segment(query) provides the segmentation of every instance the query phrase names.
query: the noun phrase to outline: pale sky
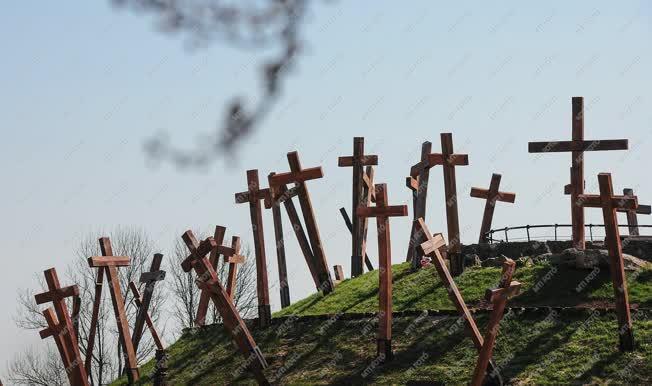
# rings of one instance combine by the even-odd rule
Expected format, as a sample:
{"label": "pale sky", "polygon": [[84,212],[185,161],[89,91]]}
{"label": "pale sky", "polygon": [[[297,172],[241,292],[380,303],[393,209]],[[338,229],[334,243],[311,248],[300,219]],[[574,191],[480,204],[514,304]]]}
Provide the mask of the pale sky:
{"label": "pale sky", "polygon": [[[208,170],[180,170],[168,163],[153,167],[143,153],[143,140],[166,129],[175,145],[192,146],[200,135],[212,131],[222,115],[223,104],[236,94],[256,95],[261,56],[215,44],[189,51],[183,38],[158,32],[151,17],[112,8],[108,1],[62,3],[29,1],[6,2],[0,20],[0,85],[1,146],[0,241],[4,246],[3,268],[0,274],[0,342],[0,368],[25,345],[42,345],[36,332],[21,331],[12,323],[17,288],[35,287],[35,277],[50,266],[62,270],[74,258],[73,249],[81,235],[126,225],[143,227],[166,255],[175,238],[188,228],[212,229],[218,223],[251,244],[248,206],[234,204],[233,194],[246,188],[245,170],[258,168],[263,179],[272,171],[289,171],[285,153],[297,149],[304,167],[323,166],[325,178],[308,182],[329,265],[342,264],[348,277],[350,269],[350,238],[337,209],[351,207],[351,168],[337,168],[337,156],[351,154],[353,136],[365,136],[367,153],[380,155],[376,181],[388,183],[390,204],[411,204],[411,195],[403,183],[411,165],[418,161],[421,143],[428,139],[439,152],[439,132],[452,132],[456,152],[469,154],[470,166],[456,168],[462,242],[476,242],[485,201],[469,197],[470,186],[487,187],[492,173],[502,173],[501,190],[517,192],[516,204],[498,203],[493,227],[570,222],[569,200],[563,195],[571,154],[528,155],[529,140],[570,140],[571,131],[571,96],[585,96],[587,139],[629,138],[630,151],[592,153],[586,156],[587,191],[596,192],[597,172],[613,172],[614,190],[633,187],[641,203],[652,203],[652,186],[646,172],[652,160],[651,34],[652,5],[645,1],[604,1],[548,2],[526,5],[521,2],[409,2],[319,2],[311,6],[303,36],[306,45],[271,115],[241,149],[236,162],[216,161]],[[295,239],[286,220],[286,240],[292,301],[303,298],[314,289]],[[430,230],[446,232],[442,172],[439,166],[431,171],[427,218]],[[393,263],[404,261],[411,218],[391,219]],[[270,282],[278,282],[270,212],[264,214]],[[375,221],[369,233],[370,256],[377,267]],[[597,210],[587,210],[587,222],[603,223]],[[279,306],[278,288],[270,289],[274,310]]]}

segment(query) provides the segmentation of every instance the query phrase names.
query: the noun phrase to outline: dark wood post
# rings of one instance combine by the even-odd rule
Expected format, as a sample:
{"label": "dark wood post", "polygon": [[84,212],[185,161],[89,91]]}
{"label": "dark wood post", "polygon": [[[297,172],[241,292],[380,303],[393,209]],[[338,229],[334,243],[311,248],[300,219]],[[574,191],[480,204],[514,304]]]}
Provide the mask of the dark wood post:
{"label": "dark wood post", "polygon": [[[652,207],[649,205],[645,205],[639,204],[635,210],[619,208],[616,210],[619,212],[625,212],[627,217],[628,227],[628,234],[631,236],[639,236],[639,230],[637,218],[637,214],[643,214],[648,215],[652,214]],[[623,191],[623,195],[629,197],[635,197],[633,189],[629,188],[625,188]]]}
{"label": "dark wood post", "polygon": [[420,162],[411,167],[410,174],[406,179],[406,186],[412,191],[413,199],[413,218],[407,254],[406,261],[411,262],[413,269],[419,268],[422,256],[418,246],[427,239],[420,232],[418,224],[418,219],[422,217],[425,221],[426,215],[428,185],[430,168],[435,165],[431,165],[429,159],[432,148],[431,142],[427,141],[422,144]]}
{"label": "dark wood post", "polygon": [[627,283],[624,268],[622,248],[617,218],[617,209],[637,210],[638,205],[637,196],[614,196],[611,174],[607,173],[599,173],[598,178],[600,190],[600,195],[583,194],[578,197],[579,203],[584,207],[596,207],[602,209],[606,236],[606,245],[609,251],[610,263],[610,270],[615,297],[616,309],[618,316],[620,351],[634,351],[634,340],[628,295]]}
{"label": "dark wood post", "polygon": [[167,379],[168,365],[167,363],[168,359],[168,355],[166,350],[161,349],[156,351],[155,356],[156,363],[155,368],[155,372],[153,382],[154,386],[168,386]]}
{"label": "dark wood post", "polygon": [[407,205],[388,206],[388,201],[387,188],[386,184],[375,184],[376,207],[370,207],[363,205],[359,206],[356,213],[360,217],[375,217],[377,224],[379,263],[379,328],[377,342],[377,354],[381,361],[389,361],[393,358],[391,341],[392,337],[392,276],[391,249],[389,217],[400,216],[407,216]]}
{"label": "dark wood post", "polygon": [[[159,336],[152,321],[148,311],[145,312],[143,317],[153,339],[158,350],[163,350],[164,348]],[[134,297],[134,301],[139,310],[139,315],[145,310],[144,305],[144,300],[141,296],[139,290],[134,282],[130,282],[129,287]],[[141,335],[142,338],[142,332]]]}
{"label": "dark wood post", "polygon": [[[351,233],[353,228],[352,223],[348,214],[345,208],[340,208],[340,212],[343,219],[347,228]],[[373,265],[371,261],[365,247],[364,260],[365,264],[369,272],[374,270]]]}
{"label": "dark wood post", "polygon": [[492,222],[496,201],[515,203],[515,193],[501,192],[499,190],[501,175],[494,173],[491,180],[489,189],[485,189],[473,187],[470,193],[471,197],[486,199],[482,223],[480,232],[479,243],[487,243],[487,234],[491,229]]}
{"label": "dark wood post", "polygon": [[[281,303],[281,308],[286,308],[291,304],[288,278],[287,273],[287,267],[284,243],[284,237],[281,214],[280,201],[273,198],[279,194],[274,194],[270,188],[270,193],[265,202],[265,207],[272,210],[272,214],[274,227],[275,245],[279,278],[279,291]],[[270,173],[268,176],[268,182],[270,176],[272,176],[276,173]]]}
{"label": "dark wood post", "polygon": [[341,265],[336,265],[332,268],[334,269],[335,282],[338,283],[344,280],[345,278],[343,269]]}
{"label": "dark wood post", "polygon": [[[194,321],[196,326],[205,326],[210,299],[210,293],[207,291],[201,290],[196,316]],[[218,246],[222,245],[226,232],[226,227],[218,225],[215,228],[213,238],[216,242]],[[214,270],[217,270],[217,267],[219,259],[219,252],[217,247],[210,251],[209,262]]]}
{"label": "dark wood post", "polygon": [[583,159],[585,151],[622,150],[628,149],[628,142],[626,139],[606,140],[584,140],[584,118],[583,97],[572,97],[572,141],[530,142],[528,146],[529,153],[566,152],[571,152],[571,182],[569,191],[571,195],[571,214],[572,224],[573,246],[578,249],[585,249],[585,244],[584,213],[584,209],[578,202],[578,197],[584,193],[584,164]]}
{"label": "dark wood post", "polygon": [[[147,322],[149,310],[156,282],[164,280],[166,273],[160,269],[163,255],[159,253],[154,255],[149,271],[142,273],[139,279],[139,282],[145,285],[144,293],[140,303],[143,304],[139,307],[134,326],[134,332],[132,338],[134,349],[136,353],[143,333],[145,324]],[[134,294],[138,292],[134,285],[135,290]]]}

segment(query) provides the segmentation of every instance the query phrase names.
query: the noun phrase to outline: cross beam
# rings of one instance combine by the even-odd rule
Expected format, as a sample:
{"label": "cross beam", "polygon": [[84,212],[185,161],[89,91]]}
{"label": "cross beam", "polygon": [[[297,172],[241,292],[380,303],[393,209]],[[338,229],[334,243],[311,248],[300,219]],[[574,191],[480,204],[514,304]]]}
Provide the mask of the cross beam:
{"label": "cross beam", "polygon": [[[367,201],[364,194],[365,177],[364,166],[378,165],[378,155],[364,155],[364,137],[354,137],[353,142],[353,155],[339,157],[338,162],[338,167],[352,167],[352,211],[354,211],[362,204],[364,205]],[[352,223],[352,232],[351,276],[356,277],[362,275],[363,271],[363,258],[365,255],[365,242],[364,244],[365,223],[358,216],[354,216]]]}
{"label": "cross beam", "polygon": [[503,264],[501,280],[497,289],[491,289],[487,291],[486,300],[492,303],[493,307],[488,320],[487,331],[484,337],[484,342],[480,350],[471,382],[471,386],[480,386],[484,384],[486,377],[492,373],[488,371],[488,366],[492,357],[500,322],[502,320],[508,297],[516,295],[520,291],[521,283],[512,280],[516,265],[513,260],[507,259]]}
{"label": "cross beam", "polygon": [[610,264],[610,270],[614,292],[619,328],[619,345],[621,351],[632,351],[634,347],[634,340],[628,295],[627,284],[624,268],[622,248],[617,219],[617,209],[637,210],[638,205],[636,196],[614,196],[611,173],[599,173],[598,178],[600,195],[580,195],[579,198],[581,207],[597,207],[602,209],[606,236],[606,245],[609,250]]}
{"label": "cross beam", "polygon": [[194,269],[197,276],[197,284],[200,288],[208,290],[215,306],[222,317],[224,326],[235,342],[246,362],[259,384],[269,384],[263,371],[267,366],[265,359],[250,333],[249,329],[240,316],[231,299],[220,282],[216,273],[205,255],[218,246],[213,238],[208,238],[200,243],[195,237],[192,231],[188,230],[181,236],[191,255],[186,259],[192,261],[191,269]]}
{"label": "cross beam", "polygon": [[68,297],[79,297],[79,290],[76,285],[63,288],[61,287],[55,268],[44,271],[48,291],[35,295],[35,299],[37,304],[52,302],[54,311],[49,307],[44,314],[48,327],[41,335],[42,339],[53,336],[58,348],[67,374],[71,384],[88,385],[88,376],[81,359],[77,335],[76,335],[73,322],[68,310],[65,299]]}
{"label": "cross beam", "polygon": [[528,145],[528,153],[571,152],[571,206],[572,226],[573,244],[576,249],[585,249],[584,208],[578,204],[578,196],[584,193],[584,151],[617,150],[624,150],[628,149],[628,139],[604,140],[598,140],[588,141],[584,139],[584,106],[582,97],[572,97],[572,141],[530,142]]}
{"label": "cross beam", "polygon": [[[140,303],[134,326],[134,332],[132,338],[134,349],[137,353],[138,348],[144,329],[144,325],[150,323],[146,320],[149,318],[149,311],[153,295],[153,292],[157,281],[162,281],[165,277],[166,272],[160,269],[162,261],[163,255],[159,253],[155,253],[148,272],[143,272],[139,278],[139,282],[145,284],[143,297],[139,301]],[[134,294],[138,292],[136,287],[136,292],[132,291]],[[152,336],[154,336],[154,332],[152,332]]]}
{"label": "cross beam", "polygon": [[407,216],[407,205],[392,206],[388,206],[388,201],[387,188],[386,184],[375,184],[376,207],[358,206],[356,214],[361,217],[375,217],[377,225],[379,264],[379,326],[377,342],[377,356],[382,361],[390,361],[393,357],[391,340],[392,338],[392,276],[391,253],[390,230],[389,218],[397,216]]}
{"label": "cross beam", "polygon": [[471,189],[470,196],[477,198],[482,198],[486,200],[479,240],[480,243],[487,243],[487,234],[491,228],[496,201],[499,201],[511,203],[515,203],[516,193],[501,192],[499,189],[501,179],[501,175],[494,173],[492,176],[489,189],[483,189],[474,187]]}
{"label": "cross beam", "polygon": [[287,173],[281,173],[269,177],[270,188],[273,190],[289,183],[295,183],[298,189],[298,198],[305,224],[314,260],[314,267],[317,274],[319,284],[318,289],[326,294],[332,292],[333,288],[333,284],[330,273],[329,268],[316,221],[315,215],[311,201],[305,182],[312,179],[324,177],[320,167],[308,169],[303,169],[299,159],[298,153],[295,151],[287,153],[287,157],[291,171]]}
{"label": "cross beam", "polygon": [[99,238],[102,256],[95,256],[87,258],[90,268],[95,268],[104,269],[107,280],[109,284],[109,291],[111,296],[119,337],[119,342],[122,347],[126,362],[125,369],[129,381],[133,383],[139,379],[139,372],[134,345],[133,345],[127,317],[124,305],[125,301],[121,289],[117,267],[128,265],[129,261],[128,257],[113,256],[111,243],[108,237]]}
{"label": "cross beam", "polygon": [[[247,192],[236,193],[236,203],[248,202],[249,204],[251,222],[254,241],[254,248],[256,261],[257,281],[258,315],[258,322],[261,327],[265,327],[271,324],[271,309],[269,297],[269,291],[267,267],[264,238],[262,214],[262,207],[260,201],[270,195],[270,189],[260,189],[258,174],[258,169],[247,170],[247,178],[248,188]],[[239,201],[237,197],[245,197],[249,200],[245,201]]]}
{"label": "cross beam", "polygon": [[[225,227],[217,225],[215,228],[213,237],[218,247],[213,248],[210,250],[209,263],[216,272],[219,258],[219,247],[222,243],[224,239],[226,231]],[[195,321],[195,325],[200,326],[204,326],[206,322],[206,318],[210,300],[210,295],[209,291],[201,290]]]}
{"label": "cross beam", "polygon": [[[291,200],[292,194],[296,196],[296,188],[291,194],[287,189],[284,195],[275,194],[275,190],[270,187],[270,193],[265,201],[265,208],[272,209],[272,214],[274,227],[275,245],[279,278],[279,291],[281,303],[281,308],[287,308],[291,303],[290,296],[289,283],[287,273],[287,268],[281,212],[281,203],[286,200]],[[276,175],[273,172],[268,175],[268,182],[271,175]]]}

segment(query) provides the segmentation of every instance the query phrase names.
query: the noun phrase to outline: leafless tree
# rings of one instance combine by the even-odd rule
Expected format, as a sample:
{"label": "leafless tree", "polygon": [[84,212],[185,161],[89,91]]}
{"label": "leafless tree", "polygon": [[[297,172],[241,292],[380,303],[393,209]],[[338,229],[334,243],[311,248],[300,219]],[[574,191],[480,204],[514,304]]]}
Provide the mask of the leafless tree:
{"label": "leafless tree", "polygon": [[68,384],[67,376],[58,353],[52,343],[48,343],[45,349],[37,350],[33,348],[29,348],[13,357],[8,366],[9,378],[12,384],[21,385],[63,386]]}

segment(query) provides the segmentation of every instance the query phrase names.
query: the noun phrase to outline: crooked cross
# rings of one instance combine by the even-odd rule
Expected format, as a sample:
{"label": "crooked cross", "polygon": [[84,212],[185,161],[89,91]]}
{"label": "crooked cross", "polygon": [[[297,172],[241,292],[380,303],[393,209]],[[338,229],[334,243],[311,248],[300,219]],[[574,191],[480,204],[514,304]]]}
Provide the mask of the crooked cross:
{"label": "crooked cross", "polygon": [[572,97],[572,141],[530,142],[528,145],[528,153],[571,152],[571,182],[570,187],[566,190],[570,192],[571,198],[572,234],[574,247],[580,249],[585,249],[584,210],[582,206],[577,204],[579,196],[584,193],[584,151],[597,151],[624,150],[628,149],[628,139],[602,140],[584,140],[584,109],[582,97]]}
{"label": "crooked cross", "polygon": [[516,193],[502,192],[499,189],[501,179],[501,175],[494,173],[492,176],[489,189],[485,189],[473,187],[471,190],[470,195],[472,197],[485,199],[486,200],[482,223],[480,232],[479,243],[487,243],[487,233],[490,231],[496,202],[499,201],[511,203],[515,203]]}

